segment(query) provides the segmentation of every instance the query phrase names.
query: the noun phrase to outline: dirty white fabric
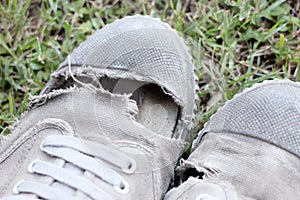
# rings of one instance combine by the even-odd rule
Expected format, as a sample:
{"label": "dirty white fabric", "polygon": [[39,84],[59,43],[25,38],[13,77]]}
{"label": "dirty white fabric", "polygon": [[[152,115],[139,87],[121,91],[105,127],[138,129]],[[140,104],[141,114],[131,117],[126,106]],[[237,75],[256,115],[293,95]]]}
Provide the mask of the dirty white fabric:
{"label": "dirty white fabric", "polygon": [[[286,199],[293,200],[300,199],[300,175],[299,171],[300,167],[300,112],[299,108],[300,102],[300,84],[286,80],[273,80],[258,84],[238,95],[228,102],[214,114],[196,139],[193,144],[193,151],[187,160],[182,160],[180,166],[176,169],[184,181],[190,176],[196,176],[199,180],[196,185],[202,184],[207,185],[214,183],[227,182],[226,186],[231,186],[238,199],[253,199],[276,200]],[[199,195],[199,192],[191,187],[186,187],[186,183],[170,192],[167,199],[181,199],[180,193],[185,193],[182,197]]]}
{"label": "dirty white fabric", "polygon": [[[122,78],[121,81],[125,78],[135,80],[143,81],[156,84],[163,88],[166,93],[172,96],[175,102],[181,106],[181,110],[180,119],[173,137],[186,139],[189,138],[188,131],[191,127],[191,121],[193,117],[193,111],[195,107],[194,100],[198,96],[194,94],[197,87],[195,83],[196,77],[194,73],[194,68],[191,57],[183,40],[179,37],[178,33],[167,24],[163,23],[159,20],[148,16],[138,16],[131,17],[127,17],[110,24],[97,31],[78,47],[74,51],[70,56],[70,63],[68,58],[60,65],[58,70],[53,74],[51,79],[41,94],[47,93],[53,89],[61,87],[60,83],[70,78],[70,73],[68,67],[71,63],[72,69],[72,73],[78,77],[82,76],[95,77],[90,83],[106,75],[112,78]],[[116,86],[121,84],[116,83]]]}
{"label": "dirty white fabric", "polygon": [[[181,166],[177,169],[179,173],[184,179],[189,176],[189,170],[194,169],[199,173],[203,173],[199,178],[208,183],[213,182],[227,181],[231,186],[232,184],[238,196],[244,196],[248,198],[269,200],[280,199],[285,199],[296,200],[300,198],[299,188],[300,186],[300,158],[274,145],[246,136],[235,134],[224,134],[211,132],[204,136],[202,141],[196,149],[186,161],[182,161]],[[197,191],[193,191],[193,192],[197,194]]]}
{"label": "dirty white fabric", "polygon": [[[14,128],[12,135],[8,137],[2,137],[0,141],[0,175],[1,179],[0,186],[0,196],[5,196],[17,191],[22,195],[28,192],[37,195],[46,195],[52,193],[42,194],[33,191],[55,191],[59,194],[64,194],[73,198],[86,199],[136,199],[144,195],[149,200],[162,198],[173,175],[174,167],[178,159],[184,150],[185,141],[163,137],[139,124],[131,118],[130,102],[127,96],[110,94],[106,92],[97,91],[93,92],[85,88],[74,88],[54,95],[41,105],[34,108],[27,112]],[[124,185],[129,185],[124,194],[122,190],[115,189]],[[75,185],[83,181],[87,184]],[[24,181],[21,186],[16,183]],[[101,193],[106,194],[101,197]],[[39,188],[48,188],[42,190]]]}
{"label": "dirty white fabric", "polygon": [[221,108],[218,111],[205,126],[205,128],[201,131],[198,139],[201,139],[202,135],[208,132],[218,132],[223,134],[230,133],[234,133],[257,138],[282,148],[300,157],[300,84],[298,83],[287,80],[274,80],[272,81],[266,81],[260,84],[255,85],[251,88],[247,89],[241,94],[236,95],[233,99],[229,101]]}
{"label": "dirty white fabric", "polygon": [[[52,74],[51,79],[40,95],[31,98],[30,108],[12,128],[12,135],[5,137],[0,137],[0,196],[13,195],[2,199],[35,199],[39,198],[54,199],[141,199],[150,200],[163,198],[173,176],[175,164],[185,149],[186,142],[190,137],[189,131],[191,126],[195,104],[196,90],[194,68],[186,46],[177,33],[168,25],[157,19],[145,16],[135,16],[124,18],[104,27],[84,42],[60,65],[58,70]],[[152,84],[162,91],[161,97],[162,101],[159,101],[160,96],[152,93],[145,98],[151,108],[148,116],[144,116],[142,110],[138,110],[138,102],[143,96],[134,100],[130,93],[134,92],[132,88],[140,87],[142,83]],[[136,120],[137,116],[153,123],[159,113],[165,113],[166,119],[154,123],[148,128]],[[172,129],[153,129],[165,122],[173,124]],[[126,86],[127,82],[137,84],[132,87]],[[174,110],[175,116],[170,117],[170,112]],[[156,101],[151,101],[152,96],[157,97]],[[167,130],[172,134],[162,131]]]}

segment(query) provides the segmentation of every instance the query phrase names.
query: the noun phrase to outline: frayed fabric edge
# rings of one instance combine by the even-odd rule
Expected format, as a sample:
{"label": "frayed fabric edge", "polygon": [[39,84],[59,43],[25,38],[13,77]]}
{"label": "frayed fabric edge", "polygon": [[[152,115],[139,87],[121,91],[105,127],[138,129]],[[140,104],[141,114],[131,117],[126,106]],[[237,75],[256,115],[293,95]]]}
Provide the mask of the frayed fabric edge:
{"label": "frayed fabric edge", "polygon": [[[174,137],[183,139],[188,138],[188,140],[191,139],[191,135],[185,133],[193,127],[193,121],[195,117],[194,112],[190,115],[186,114],[185,106],[181,99],[172,92],[165,88],[162,82],[152,77],[147,77],[139,75],[135,73],[121,70],[114,69],[100,68],[96,68],[89,66],[72,66],[72,70],[67,68],[63,68],[53,73],[51,78],[49,82],[41,93],[41,95],[47,94],[52,92],[55,85],[59,86],[59,82],[63,79],[66,81],[71,79],[74,80],[74,77],[79,76],[93,77],[93,79],[99,79],[105,76],[114,79],[126,79],[144,82],[152,83],[158,85],[162,89],[164,93],[170,96],[177,105],[181,107],[181,113],[178,124],[179,126]],[[129,114],[130,118],[131,117],[137,114],[136,107],[129,103],[130,112],[135,114]],[[111,93],[101,87],[96,89],[104,92]],[[92,84],[85,84],[82,86],[90,85]],[[132,95],[130,94],[127,96],[129,97]],[[113,95],[119,95],[118,93]],[[94,86],[91,87],[94,88]]]}
{"label": "frayed fabric edge", "polygon": [[74,76],[82,76],[93,77],[97,79],[101,78],[106,76],[113,79],[126,79],[144,82],[152,83],[158,85],[162,89],[165,94],[169,95],[173,99],[175,103],[182,107],[184,106],[182,100],[178,97],[171,90],[170,92],[168,88],[166,88],[162,82],[152,77],[146,77],[135,73],[122,70],[114,69],[100,68],[96,68],[89,66],[72,66],[72,71],[68,70],[65,68],[62,69],[53,73],[50,81],[42,92],[42,94],[50,92],[55,84],[59,84],[58,82],[62,79],[68,80],[70,79],[74,79],[73,75]]}
{"label": "frayed fabric edge", "polygon": [[187,176],[189,176],[189,174],[187,174],[188,169],[195,169],[199,174],[203,173],[203,176],[198,178],[204,178],[202,179],[209,178],[215,176],[221,172],[218,168],[213,166],[210,164],[206,162],[205,162],[202,164],[199,163],[195,164],[195,163],[188,160],[181,159],[180,162],[180,167],[179,165],[176,169],[176,171],[179,175],[181,177],[184,179]]}
{"label": "frayed fabric edge", "polygon": [[46,94],[39,95],[35,96],[29,96],[30,103],[29,101],[28,108],[30,109],[34,109],[36,107],[40,106],[44,104],[49,100],[55,97],[63,94],[70,93],[72,91],[76,90],[76,87],[69,87],[71,88],[63,89],[54,90]]}
{"label": "frayed fabric edge", "polygon": [[[135,118],[138,112],[138,108],[136,103],[134,100],[130,99],[131,94],[114,94],[107,91],[101,88],[98,88],[93,91],[90,90],[84,87],[82,87],[72,86],[72,87],[64,89],[52,90],[52,91],[48,93],[35,96],[30,96],[30,101],[28,105],[28,110],[21,114],[21,115],[18,120],[15,121],[14,124],[9,127],[10,132],[14,131],[15,128],[20,125],[20,120],[25,118],[28,112],[35,109],[35,108],[43,105],[52,99],[61,95],[77,92],[87,91],[95,94],[104,95],[110,95],[108,96],[119,98],[126,101],[126,110],[123,114],[130,118],[131,120],[135,120]],[[2,137],[6,139],[7,136]]]}
{"label": "frayed fabric edge", "polygon": [[[252,200],[253,199],[243,196],[241,196],[230,182],[218,179],[218,174],[222,172],[217,168],[212,166],[211,167],[209,163],[198,164],[200,163],[195,164],[195,163],[190,161],[181,159],[180,162],[180,166],[176,167],[176,171],[180,177],[184,179],[184,180],[181,184],[189,179],[193,179],[209,183],[215,184],[221,187],[224,191],[226,195],[227,199],[237,200],[242,199],[248,200]],[[187,171],[191,169],[195,169],[199,174],[199,176],[195,176],[189,175]],[[201,175],[203,172],[203,174],[200,178],[200,173]]]}

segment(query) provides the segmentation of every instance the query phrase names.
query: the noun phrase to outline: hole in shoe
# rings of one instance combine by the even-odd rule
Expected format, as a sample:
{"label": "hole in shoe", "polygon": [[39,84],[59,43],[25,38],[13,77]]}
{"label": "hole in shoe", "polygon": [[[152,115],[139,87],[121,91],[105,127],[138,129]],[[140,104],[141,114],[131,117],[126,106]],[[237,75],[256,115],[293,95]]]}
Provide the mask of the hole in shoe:
{"label": "hole in shoe", "polygon": [[133,80],[131,79],[123,79],[113,78],[106,76],[100,78],[98,81],[96,77],[85,76],[83,75],[78,76],[77,74],[76,79],[79,82],[75,82],[71,79],[62,79],[61,78],[62,82],[56,82],[55,88],[53,85],[53,89],[58,88],[64,89],[74,85],[78,87],[82,87],[81,83],[87,84],[91,85],[95,87],[102,87],[106,90],[112,93],[119,94],[133,94],[130,98],[136,102],[138,109],[138,113],[136,117],[136,121],[151,130],[163,136],[171,138],[177,125],[178,120],[181,112],[180,107],[177,103],[175,103],[171,96],[165,93],[161,87],[155,84],[147,82]]}
{"label": "hole in shoe", "polygon": [[136,121],[141,124],[155,132],[163,136],[171,138],[174,131],[175,130],[180,113],[180,107],[174,101],[171,96],[165,93],[160,86],[151,83],[140,81],[133,80],[129,79],[115,79],[108,77],[102,77],[100,80],[102,87],[112,93],[122,94],[127,93],[127,94],[131,93],[132,95],[130,98],[136,102],[139,110],[136,117]]}
{"label": "hole in shoe", "polygon": [[198,169],[194,168],[187,168],[181,176],[182,181],[186,181],[188,178],[192,176],[193,177],[197,178],[202,179],[204,175],[204,172],[200,172],[196,170]]}

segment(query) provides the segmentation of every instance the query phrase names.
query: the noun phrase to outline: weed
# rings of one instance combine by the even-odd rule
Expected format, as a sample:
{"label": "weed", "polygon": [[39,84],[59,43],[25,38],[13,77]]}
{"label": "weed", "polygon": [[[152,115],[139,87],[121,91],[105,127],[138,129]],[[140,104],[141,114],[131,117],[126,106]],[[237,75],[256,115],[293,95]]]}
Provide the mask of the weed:
{"label": "weed", "polygon": [[215,1],[203,0],[197,1],[163,0],[113,1],[109,0],[99,1],[91,1],[81,0],[73,1],[51,0],[42,1],[38,0],[7,0],[0,3],[0,102],[1,106],[0,129],[1,133],[8,133],[7,126],[12,124],[21,113],[25,111],[29,95],[37,95],[48,80],[51,74],[71,51],[96,30],[117,19],[128,15],[145,14],[160,18],[176,29],[186,40],[191,49],[199,80],[201,102],[198,109],[196,130],[197,132],[216,110],[221,105],[243,89],[264,80],[278,78],[288,78],[296,81],[300,81],[300,70],[298,70],[300,64],[299,37],[300,32],[299,1],[269,0],[258,0],[254,1],[240,0],[225,0]]}

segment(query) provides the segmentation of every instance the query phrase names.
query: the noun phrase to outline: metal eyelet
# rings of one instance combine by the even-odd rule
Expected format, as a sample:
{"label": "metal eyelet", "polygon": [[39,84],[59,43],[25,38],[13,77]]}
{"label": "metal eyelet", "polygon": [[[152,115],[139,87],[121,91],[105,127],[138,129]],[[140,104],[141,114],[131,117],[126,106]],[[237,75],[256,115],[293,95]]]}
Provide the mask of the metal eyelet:
{"label": "metal eyelet", "polygon": [[129,185],[124,179],[122,182],[122,185],[118,186],[113,186],[115,190],[119,193],[123,194],[127,194],[129,191]]}
{"label": "metal eyelet", "polygon": [[128,174],[129,174],[133,173],[136,169],[137,165],[134,159],[130,158],[130,163],[127,168],[122,168],[122,171]]}

